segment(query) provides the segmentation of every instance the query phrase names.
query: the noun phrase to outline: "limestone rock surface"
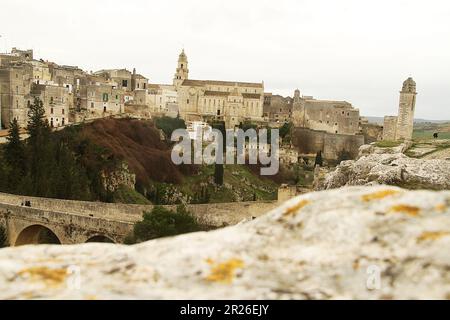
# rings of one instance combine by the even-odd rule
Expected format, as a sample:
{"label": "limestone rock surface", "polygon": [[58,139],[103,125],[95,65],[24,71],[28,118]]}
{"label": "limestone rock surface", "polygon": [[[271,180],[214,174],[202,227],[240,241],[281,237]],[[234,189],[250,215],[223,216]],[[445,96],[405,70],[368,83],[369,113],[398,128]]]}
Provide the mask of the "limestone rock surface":
{"label": "limestone rock surface", "polygon": [[430,189],[435,190],[450,189],[450,161],[437,159],[430,160],[410,158],[400,152],[392,153],[365,153],[366,149],[361,149],[363,155],[359,159],[355,160],[341,162],[335,170],[327,175],[316,189],[331,189],[348,186],[383,184],[403,187],[410,189]]}
{"label": "limestone rock surface", "polygon": [[252,221],[209,233],[198,233],[157,240],[133,246],[102,244],[89,244],[73,246],[30,246],[0,250],[0,299],[7,299],[207,299],[450,299],[450,192],[410,191],[388,186],[352,187],[306,194],[291,200],[269,213]]}

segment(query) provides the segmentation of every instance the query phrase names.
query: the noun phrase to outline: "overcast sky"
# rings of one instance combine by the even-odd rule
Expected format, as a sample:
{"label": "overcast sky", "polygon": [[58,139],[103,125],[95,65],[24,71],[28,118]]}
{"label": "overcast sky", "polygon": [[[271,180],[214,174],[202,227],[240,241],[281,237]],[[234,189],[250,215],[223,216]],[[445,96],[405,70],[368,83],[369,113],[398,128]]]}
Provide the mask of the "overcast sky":
{"label": "overcast sky", "polygon": [[411,75],[416,81],[418,93],[416,117],[431,119],[450,119],[450,2],[446,0],[380,0],[376,1],[354,0],[274,0],[270,1],[260,0],[183,0],[146,1],[132,0],[78,0],[74,1],[44,0],[37,1],[9,0],[0,4],[0,48],[3,52],[6,47],[33,48],[36,56],[62,64],[76,65],[88,71],[106,68],[135,68],[153,83],[171,83],[180,49],[184,47],[189,58],[190,78],[259,82],[264,80],[267,92],[290,96],[297,87],[304,94],[323,99],[347,100],[360,109],[362,115],[379,116],[397,114],[399,93],[403,81]]}

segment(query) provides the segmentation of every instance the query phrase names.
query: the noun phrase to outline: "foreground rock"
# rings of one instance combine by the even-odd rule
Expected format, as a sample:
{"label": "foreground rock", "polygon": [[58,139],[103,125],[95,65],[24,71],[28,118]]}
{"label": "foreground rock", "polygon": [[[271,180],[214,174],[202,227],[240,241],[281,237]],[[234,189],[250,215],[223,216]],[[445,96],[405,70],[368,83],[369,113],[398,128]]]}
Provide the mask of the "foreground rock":
{"label": "foreground rock", "polygon": [[387,149],[377,148],[370,145],[361,147],[360,152],[360,158],[354,161],[344,161],[337,167],[335,171],[328,174],[315,189],[320,190],[338,188],[344,186],[372,185],[383,184],[398,186],[409,189],[422,189],[441,190],[450,189],[450,161],[436,159],[428,160],[411,158],[403,154],[406,149],[404,145],[394,148]]}
{"label": "foreground rock", "polygon": [[251,222],[208,233],[200,233],[154,241],[131,247],[102,244],[90,244],[75,246],[33,246],[0,250],[0,299],[53,298],[96,299],[309,299],[450,299],[450,192],[408,191],[391,187],[355,187],[308,194],[291,200],[276,210]]}

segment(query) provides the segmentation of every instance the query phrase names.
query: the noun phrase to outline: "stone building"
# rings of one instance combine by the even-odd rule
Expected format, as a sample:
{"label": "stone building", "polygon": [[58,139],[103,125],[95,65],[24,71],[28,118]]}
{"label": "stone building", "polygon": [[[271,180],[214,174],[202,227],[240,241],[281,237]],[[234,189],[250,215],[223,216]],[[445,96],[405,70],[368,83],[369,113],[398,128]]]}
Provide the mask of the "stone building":
{"label": "stone building", "polygon": [[79,98],[81,109],[87,112],[87,118],[94,118],[110,116],[124,112],[124,91],[110,84],[99,82],[93,82],[85,85],[81,85],[79,93]]}
{"label": "stone building", "polygon": [[12,120],[16,119],[21,127],[25,126],[27,122],[27,109],[28,103],[32,98],[30,94],[32,81],[32,71],[30,65],[20,64],[14,64],[16,63],[0,67],[0,96],[1,118],[1,128],[7,128]]}
{"label": "stone building", "polygon": [[360,118],[359,109],[355,109],[351,104],[345,101],[316,100],[312,97],[306,96],[300,97],[300,91],[296,90],[294,97],[292,116],[292,119],[295,127],[308,128],[313,130],[322,131],[335,134],[355,135],[360,133]]}
{"label": "stone building", "polygon": [[275,124],[280,123],[291,122],[292,118],[293,98],[289,97],[283,97],[279,95],[274,95],[271,93],[265,93],[264,96],[263,112],[264,118],[270,122]]}
{"label": "stone building", "polygon": [[187,56],[183,50],[179,57],[177,68],[173,83],[178,95],[178,102],[180,117],[187,121],[204,121],[213,120],[224,121],[226,128],[233,128],[241,123],[245,121],[263,121],[264,83],[252,83],[225,81],[203,80],[192,80],[188,78],[189,73]]}
{"label": "stone building", "polygon": [[[69,117],[70,109],[73,108],[73,96],[66,87],[55,85],[37,84],[33,84],[31,90],[31,94],[33,98],[36,97],[42,100],[45,111],[45,115],[50,126],[51,127],[60,127],[69,124]],[[28,108],[32,100],[27,100]]]}
{"label": "stone building", "polygon": [[417,93],[416,90],[416,82],[410,77],[404,81],[400,95],[398,116],[386,116],[384,121],[383,140],[411,140],[413,135],[414,121],[414,117]]}

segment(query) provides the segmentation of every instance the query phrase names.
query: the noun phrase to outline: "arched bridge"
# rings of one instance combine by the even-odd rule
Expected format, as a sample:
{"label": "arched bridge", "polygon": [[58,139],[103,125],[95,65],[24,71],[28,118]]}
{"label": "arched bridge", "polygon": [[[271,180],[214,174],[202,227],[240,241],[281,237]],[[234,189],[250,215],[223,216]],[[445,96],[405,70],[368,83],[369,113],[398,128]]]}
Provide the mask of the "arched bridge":
{"label": "arched bridge", "polygon": [[[142,219],[143,211],[152,211],[153,205],[134,205],[76,201],[20,196],[0,193],[0,225],[5,226],[9,243],[12,246],[47,243],[58,244],[76,244],[90,242],[105,242],[122,243],[127,235],[132,231],[134,224]],[[259,215],[276,206],[276,202],[243,202],[239,203],[195,205],[188,205],[187,209],[204,223],[214,226],[232,225]],[[170,209],[175,209],[177,206],[165,206]]]}

